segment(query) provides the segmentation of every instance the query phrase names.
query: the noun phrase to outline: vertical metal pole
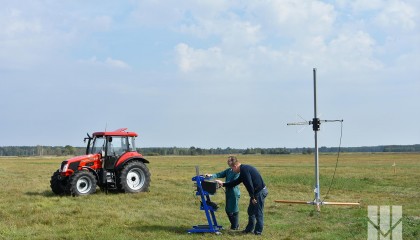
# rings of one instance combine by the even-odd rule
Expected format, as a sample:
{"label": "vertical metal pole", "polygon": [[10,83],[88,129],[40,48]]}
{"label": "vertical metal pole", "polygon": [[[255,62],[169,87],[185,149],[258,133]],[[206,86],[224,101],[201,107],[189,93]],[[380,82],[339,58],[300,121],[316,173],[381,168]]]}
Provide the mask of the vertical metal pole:
{"label": "vertical metal pole", "polygon": [[[318,128],[314,127],[315,148],[315,190],[314,188],[315,195],[314,204],[315,204],[318,211],[320,211],[320,195],[319,174],[319,163],[318,159],[319,155],[318,149],[317,134]],[[313,68],[313,72],[314,90],[314,115],[313,124],[317,124],[318,126],[317,106],[317,101],[316,74],[316,68]]]}

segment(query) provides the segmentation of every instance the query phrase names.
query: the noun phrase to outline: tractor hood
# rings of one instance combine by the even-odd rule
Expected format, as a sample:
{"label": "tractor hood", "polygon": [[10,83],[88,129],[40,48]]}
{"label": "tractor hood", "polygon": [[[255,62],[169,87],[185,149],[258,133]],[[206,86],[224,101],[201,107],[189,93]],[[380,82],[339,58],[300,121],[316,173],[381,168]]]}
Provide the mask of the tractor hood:
{"label": "tractor hood", "polygon": [[78,162],[83,160],[92,161],[99,160],[100,158],[100,154],[91,154],[87,155],[83,155],[74,157],[66,160],[69,164],[74,162]]}
{"label": "tractor hood", "polygon": [[81,169],[82,168],[87,167],[98,168],[101,164],[101,155],[99,154],[91,154],[87,155],[77,156],[63,161],[59,170],[60,171],[62,175],[67,176],[71,175],[74,172]]}

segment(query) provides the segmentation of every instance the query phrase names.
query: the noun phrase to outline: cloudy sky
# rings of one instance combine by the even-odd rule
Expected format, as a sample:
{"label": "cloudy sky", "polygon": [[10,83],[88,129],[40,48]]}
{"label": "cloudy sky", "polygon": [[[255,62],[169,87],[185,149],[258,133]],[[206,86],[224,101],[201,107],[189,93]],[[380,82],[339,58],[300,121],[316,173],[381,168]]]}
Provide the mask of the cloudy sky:
{"label": "cloudy sky", "polygon": [[[229,147],[313,147],[313,131],[309,128],[286,126],[287,123],[313,119],[313,68],[317,68],[318,110],[321,119],[344,119],[342,145],[347,147],[398,144],[420,144],[420,0],[277,0],[249,1],[204,0],[48,1],[0,0],[0,109],[0,146],[27,145],[63,145],[82,146],[86,133],[126,127],[140,135],[137,147],[200,147],[204,148]],[[338,147],[340,135],[340,123],[326,123],[320,126],[319,146]]]}

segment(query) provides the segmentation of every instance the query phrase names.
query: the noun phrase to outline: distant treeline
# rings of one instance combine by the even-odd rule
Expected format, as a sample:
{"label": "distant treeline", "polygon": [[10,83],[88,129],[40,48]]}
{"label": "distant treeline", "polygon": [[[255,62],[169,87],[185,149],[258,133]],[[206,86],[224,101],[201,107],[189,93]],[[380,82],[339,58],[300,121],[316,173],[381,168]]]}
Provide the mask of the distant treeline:
{"label": "distant treeline", "polygon": [[[227,147],[228,148],[211,148],[209,149],[193,147],[188,148],[172,147],[151,147],[147,148],[141,148],[137,150],[146,156],[180,155],[216,155],[239,154],[311,154],[314,152],[314,148],[253,148],[239,149]],[[80,155],[85,155],[85,147],[74,147],[69,145],[63,146],[39,146],[8,146],[0,147],[0,156],[57,156]],[[420,144],[413,145],[395,145],[377,146],[355,147],[342,147],[339,152],[420,152]],[[338,147],[320,147],[319,150],[322,153],[333,153],[338,152]]]}

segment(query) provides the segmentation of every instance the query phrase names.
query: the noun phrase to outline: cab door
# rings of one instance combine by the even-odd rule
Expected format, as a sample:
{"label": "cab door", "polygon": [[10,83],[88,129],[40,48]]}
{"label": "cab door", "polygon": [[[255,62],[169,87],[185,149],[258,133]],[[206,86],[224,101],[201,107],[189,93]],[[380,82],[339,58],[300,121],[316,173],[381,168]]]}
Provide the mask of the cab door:
{"label": "cab door", "polygon": [[119,158],[126,152],[127,152],[128,144],[128,139],[127,137],[117,136],[108,136],[107,139],[107,150],[105,160],[105,169],[108,170],[113,170],[115,167],[115,165]]}

